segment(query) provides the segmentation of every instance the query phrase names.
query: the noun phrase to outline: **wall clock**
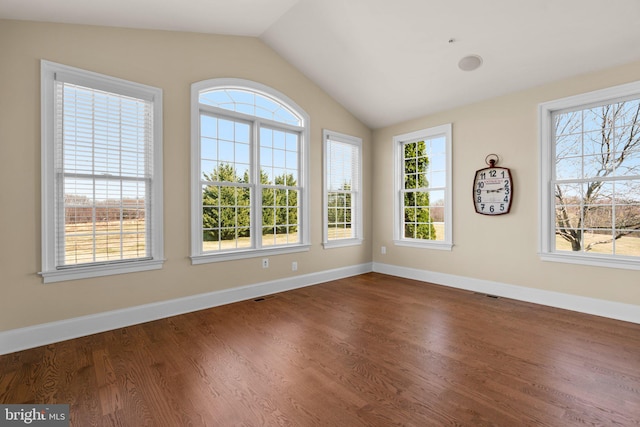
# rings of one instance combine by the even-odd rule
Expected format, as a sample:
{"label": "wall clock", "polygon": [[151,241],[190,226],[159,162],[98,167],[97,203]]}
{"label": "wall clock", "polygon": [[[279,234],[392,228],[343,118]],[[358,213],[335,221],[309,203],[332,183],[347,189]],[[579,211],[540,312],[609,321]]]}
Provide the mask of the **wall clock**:
{"label": "wall clock", "polygon": [[484,158],[489,167],[477,170],[475,174],[473,189],[473,196],[475,209],[477,213],[485,215],[500,215],[508,213],[510,209],[513,195],[513,184],[511,174],[509,168],[497,167],[498,156],[493,153]]}

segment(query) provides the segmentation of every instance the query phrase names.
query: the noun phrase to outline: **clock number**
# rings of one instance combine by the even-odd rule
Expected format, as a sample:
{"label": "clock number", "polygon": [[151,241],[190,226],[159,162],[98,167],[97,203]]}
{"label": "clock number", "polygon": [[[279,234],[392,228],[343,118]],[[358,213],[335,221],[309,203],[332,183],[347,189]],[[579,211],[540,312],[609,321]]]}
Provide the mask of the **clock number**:
{"label": "clock number", "polygon": [[509,186],[509,180],[505,180],[504,183],[505,188],[508,188]]}
{"label": "clock number", "polygon": [[487,178],[486,177],[486,173],[485,172],[481,172],[480,174],[480,178],[483,179]]}
{"label": "clock number", "polygon": [[501,174],[502,174],[502,178],[506,177],[505,176],[505,171],[502,171]]}
{"label": "clock number", "polygon": [[476,192],[476,194],[480,195],[481,194],[481,190],[479,189],[477,189]]}
{"label": "clock number", "polygon": [[485,207],[485,204],[481,204],[480,206],[482,211],[484,211]]}
{"label": "clock number", "polygon": [[493,213],[495,209],[494,210],[494,205],[491,205],[489,209],[490,212]]}
{"label": "clock number", "polygon": [[500,204],[500,211],[504,211],[504,204]]}
{"label": "clock number", "polygon": [[508,202],[509,201],[509,197],[508,196],[504,196],[506,197],[502,200],[505,202]]}
{"label": "clock number", "polygon": [[484,182],[480,181],[479,183],[478,181],[478,188],[484,188],[484,184],[485,186]]}
{"label": "clock number", "polygon": [[490,177],[494,178],[498,175],[497,174],[496,170],[490,170],[489,173]]}

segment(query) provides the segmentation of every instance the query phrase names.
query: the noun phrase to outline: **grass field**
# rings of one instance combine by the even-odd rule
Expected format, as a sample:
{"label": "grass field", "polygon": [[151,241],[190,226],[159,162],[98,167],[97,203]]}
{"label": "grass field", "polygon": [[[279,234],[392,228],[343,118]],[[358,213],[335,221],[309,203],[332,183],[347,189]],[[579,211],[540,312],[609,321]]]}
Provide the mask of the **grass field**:
{"label": "grass field", "polygon": [[[146,256],[146,239],[145,220],[123,220],[121,230],[119,221],[101,222],[96,224],[94,243],[94,231],[90,223],[70,224],[65,227],[65,259],[67,265],[86,263],[142,258]],[[624,236],[615,242],[615,250],[617,255],[640,256],[640,238]],[[228,250],[238,248],[250,248],[250,238],[246,237],[235,240],[227,240],[219,242],[203,242],[203,251]],[[262,247],[298,242],[298,232],[293,233],[275,235],[271,234],[262,236]],[[613,243],[595,245],[588,253],[601,254],[613,254]],[[329,230],[329,238],[351,237],[351,229],[343,229],[333,228]],[[570,243],[556,235],[556,250],[561,251],[571,251]],[[436,235],[436,240],[444,240],[444,223],[435,223]],[[585,234],[585,240],[587,244],[603,239],[603,235]]]}
{"label": "grass field", "polygon": [[[616,240],[615,245],[615,252],[617,255],[636,256],[640,256],[640,238],[625,236]],[[613,254],[613,242],[608,243],[595,245],[588,253],[601,254]],[[559,236],[556,236],[556,250],[561,251],[572,251],[570,243]],[[588,233],[584,235],[585,245],[601,240],[605,240],[606,236],[599,234]]]}
{"label": "grass field", "polygon": [[[249,237],[243,237],[236,240],[225,240],[218,242],[203,242],[203,251],[207,251],[226,250],[238,248],[250,248],[251,243]],[[277,245],[283,245],[289,243],[298,243],[298,232],[286,234],[268,234],[262,236],[262,247],[265,247]],[[329,239],[342,238],[347,238],[352,237],[350,228],[331,228],[329,231]]]}
{"label": "grass field", "polygon": [[[203,241],[203,251],[208,251],[227,250],[239,248],[251,248],[251,241],[249,237],[242,237],[236,240],[208,241]],[[298,232],[285,234],[268,234],[262,236],[262,246],[265,247],[276,245],[283,245],[289,243],[298,243]]]}
{"label": "grass field", "polygon": [[145,220],[137,220],[98,222],[94,231],[91,223],[67,224],[65,228],[65,261],[67,265],[141,258],[146,257],[146,237]]}

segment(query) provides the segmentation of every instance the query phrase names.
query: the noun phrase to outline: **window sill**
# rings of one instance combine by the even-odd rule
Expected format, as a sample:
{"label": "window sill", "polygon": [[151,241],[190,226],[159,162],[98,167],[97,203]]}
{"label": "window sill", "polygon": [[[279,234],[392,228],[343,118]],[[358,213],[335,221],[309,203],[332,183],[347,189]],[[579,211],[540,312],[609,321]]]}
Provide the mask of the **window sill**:
{"label": "window sill", "polygon": [[144,261],[136,261],[113,264],[71,267],[63,269],[43,272],[38,273],[43,277],[43,283],[51,283],[63,281],[84,279],[105,276],[145,271],[161,269],[165,260],[146,260]]}
{"label": "window sill", "polygon": [[394,240],[394,244],[397,246],[415,247],[416,248],[430,249],[448,251],[452,251],[453,244],[446,242],[424,241],[419,240],[415,239],[416,240]]}
{"label": "window sill", "polygon": [[295,245],[282,247],[261,249],[252,249],[213,253],[194,255],[190,256],[192,265],[204,264],[209,263],[243,259],[274,255],[309,251],[310,245]]}
{"label": "window sill", "polygon": [[636,257],[615,257],[617,258],[599,255],[589,255],[562,254],[557,252],[555,253],[540,253],[539,255],[541,260],[545,261],[584,265],[600,267],[615,268],[621,269],[640,270],[640,260]]}
{"label": "window sill", "polygon": [[362,245],[362,239],[342,239],[338,240],[334,240],[326,242],[323,243],[323,248],[326,249],[341,247],[355,246]]}

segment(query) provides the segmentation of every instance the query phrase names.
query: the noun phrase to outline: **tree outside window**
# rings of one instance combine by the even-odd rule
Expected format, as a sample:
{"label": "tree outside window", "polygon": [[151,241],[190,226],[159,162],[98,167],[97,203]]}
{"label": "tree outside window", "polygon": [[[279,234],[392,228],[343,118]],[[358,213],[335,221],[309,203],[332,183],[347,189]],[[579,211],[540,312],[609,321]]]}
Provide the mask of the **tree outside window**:
{"label": "tree outside window", "polygon": [[540,104],[540,175],[541,179],[540,228],[540,255],[543,260],[632,269],[640,269],[640,81]]}
{"label": "tree outside window", "polygon": [[640,100],[632,100],[603,105],[575,111],[561,112],[554,115],[556,161],[554,188],[555,194],[556,250],[617,255],[640,256]]}
{"label": "tree outside window", "polygon": [[398,245],[422,247],[448,250],[452,249],[451,170],[451,125],[447,124],[394,137],[397,174],[395,183],[396,229],[394,233],[394,242]]}

